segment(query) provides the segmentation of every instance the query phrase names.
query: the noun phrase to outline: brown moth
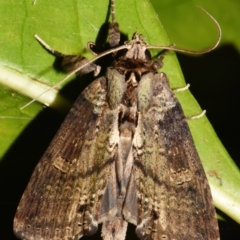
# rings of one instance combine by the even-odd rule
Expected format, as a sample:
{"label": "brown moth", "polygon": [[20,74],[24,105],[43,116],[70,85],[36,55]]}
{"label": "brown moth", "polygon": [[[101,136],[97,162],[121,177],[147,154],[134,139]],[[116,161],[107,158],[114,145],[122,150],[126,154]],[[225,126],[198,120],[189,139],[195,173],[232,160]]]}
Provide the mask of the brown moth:
{"label": "brown moth", "polygon": [[[166,74],[157,72],[162,65],[163,55],[159,58],[153,60],[148,49],[155,48],[182,51],[186,51],[173,47],[159,47],[148,45],[138,33],[134,34],[132,39],[119,48],[120,34],[114,13],[114,1],[111,0],[112,21],[109,31],[109,43],[112,49],[98,55],[95,59],[90,61],[81,57],[67,56],[49,48],[39,37],[38,40],[55,55],[64,57],[64,67],[68,66],[70,62],[78,68],[70,74],[78,72],[85,73],[94,71],[95,75],[99,74],[99,67],[92,62],[108,54],[113,53],[115,59],[107,71],[105,76],[101,76],[88,86],[79,96],[58,132],[35,169],[19,204],[14,221],[14,232],[18,238],[28,240],[61,240],[78,239],[85,235],[91,235],[97,232],[98,225],[102,223],[102,238],[106,240],[124,240],[128,223],[136,225],[136,233],[139,239],[166,240],[219,240],[218,226],[209,186],[181,107],[173,92],[170,88]],[[191,53],[203,53],[214,49],[218,44],[221,36],[212,48],[198,52],[187,51]]]}

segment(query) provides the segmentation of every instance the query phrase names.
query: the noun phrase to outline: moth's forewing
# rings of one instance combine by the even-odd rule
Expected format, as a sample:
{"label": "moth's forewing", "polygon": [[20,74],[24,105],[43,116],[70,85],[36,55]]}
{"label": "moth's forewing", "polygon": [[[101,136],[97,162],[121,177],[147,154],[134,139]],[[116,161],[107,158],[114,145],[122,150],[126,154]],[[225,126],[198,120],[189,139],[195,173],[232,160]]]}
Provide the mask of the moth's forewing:
{"label": "moth's forewing", "polygon": [[[40,240],[78,238],[84,235],[91,235],[97,231],[98,224],[97,219],[108,210],[110,204],[105,204],[105,208],[101,209],[101,204],[103,196],[116,155],[116,139],[111,138],[111,134],[115,131],[117,126],[113,123],[116,121],[118,112],[111,111],[106,104],[107,87],[105,78],[103,77],[89,85],[79,97],[50,145],[35,169],[27,187],[22,197],[17,210],[14,221],[14,231],[17,237],[24,239],[29,239]],[[114,199],[111,205],[115,205]]]}
{"label": "moth's forewing", "polygon": [[[104,77],[98,79],[88,86],[77,100],[57,134],[37,166],[23,195],[14,220],[14,230],[17,238],[38,240],[78,238],[84,235],[91,235],[96,232],[99,223],[103,223],[102,234],[104,239],[115,236],[113,239],[124,240],[128,221],[137,226],[136,231],[137,235],[140,239],[199,240],[218,240],[219,236],[216,217],[209,186],[181,107],[169,86],[166,75],[152,70],[142,75],[137,83],[134,73],[125,75],[119,69],[125,64],[122,60],[114,68],[110,68],[107,73],[107,83]],[[135,73],[148,67],[138,68]],[[128,106],[129,101],[133,103],[133,107]]]}
{"label": "moth's forewing", "polygon": [[133,173],[137,190],[138,214],[138,220],[136,232],[140,239],[199,240],[215,240],[219,239],[218,226],[214,207],[208,182],[195,147],[192,137],[181,107],[178,101],[169,87],[166,75],[162,73],[147,73],[141,80],[138,87],[139,113],[139,119],[135,134],[133,141],[133,156],[134,160]]}

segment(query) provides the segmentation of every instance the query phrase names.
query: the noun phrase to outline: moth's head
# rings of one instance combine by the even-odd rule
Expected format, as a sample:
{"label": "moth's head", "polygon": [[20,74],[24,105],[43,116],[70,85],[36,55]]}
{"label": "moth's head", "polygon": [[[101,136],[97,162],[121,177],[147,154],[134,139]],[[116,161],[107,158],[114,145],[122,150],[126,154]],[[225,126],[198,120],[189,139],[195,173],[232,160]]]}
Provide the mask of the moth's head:
{"label": "moth's head", "polygon": [[133,35],[132,40],[125,42],[125,47],[126,45],[127,52],[125,56],[127,59],[131,59],[143,61],[148,61],[151,57],[149,51],[147,50],[147,46],[148,46],[146,42],[145,43],[142,35],[135,32]]}

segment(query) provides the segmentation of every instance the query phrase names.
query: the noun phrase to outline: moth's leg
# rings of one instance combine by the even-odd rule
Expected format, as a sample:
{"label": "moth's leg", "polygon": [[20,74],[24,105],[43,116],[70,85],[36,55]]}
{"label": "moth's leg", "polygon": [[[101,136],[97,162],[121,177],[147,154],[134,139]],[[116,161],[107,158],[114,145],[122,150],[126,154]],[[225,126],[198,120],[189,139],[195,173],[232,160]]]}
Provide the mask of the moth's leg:
{"label": "moth's leg", "polygon": [[90,41],[87,43],[87,48],[90,52],[91,50],[91,53],[97,56],[99,53],[96,51],[93,50],[96,48],[96,44],[94,42]]}
{"label": "moth's leg", "polygon": [[[73,71],[78,68],[85,64],[89,61],[88,59],[82,56],[74,55],[67,55],[56,50],[51,47],[37,35],[35,35],[35,37],[42,46],[48,51],[55,56],[61,59],[61,66],[64,71],[69,72]],[[100,67],[93,63],[91,63],[86,66],[87,67],[82,68],[79,72],[76,73],[81,74],[85,74],[89,73],[93,71],[94,72],[94,76],[97,76],[98,75],[100,71]]]}
{"label": "moth's leg", "polygon": [[[115,20],[115,1],[113,0],[111,0],[110,4],[111,4],[110,8],[111,14],[111,22],[109,28],[108,35],[108,39],[110,47],[113,47],[111,48],[118,46],[120,41],[120,34],[119,25]],[[98,55],[98,54],[95,50],[94,52],[95,44],[96,43],[89,41],[87,45],[87,47],[94,55]]]}
{"label": "moth's leg", "polygon": [[189,120],[193,120],[201,118],[206,114],[206,110],[203,110],[200,114],[192,116],[190,116],[185,119]]}
{"label": "moth's leg", "polygon": [[[164,50],[162,54],[161,52],[161,56],[158,59],[154,60],[153,64],[155,65],[156,70],[161,68],[163,65],[163,60],[164,58],[170,50]],[[171,90],[175,93],[178,92],[186,91],[185,90],[189,89],[190,85],[191,84],[187,84],[186,86],[174,89]],[[200,118],[205,115],[206,111],[207,110],[203,110],[202,113],[199,114],[195,116],[188,117],[187,119],[190,120],[191,118],[191,120]],[[173,46],[175,45],[171,45],[169,46]],[[168,82],[168,79],[167,80]],[[169,83],[168,84],[169,86]]]}
{"label": "moth's leg", "polygon": [[[187,120],[191,120],[198,119],[202,117],[206,114],[206,110],[203,110],[200,114],[192,116],[186,117]],[[174,93],[179,92],[185,91],[185,90],[189,89],[190,85],[191,84],[187,84],[186,86],[180,88],[172,89],[172,90]]]}
{"label": "moth's leg", "polygon": [[185,91],[185,90],[189,89],[190,85],[191,84],[187,84],[186,86],[174,89],[172,89],[174,93],[179,92]]}
{"label": "moth's leg", "polygon": [[[166,50],[164,50],[160,53],[160,57],[159,57],[155,59],[154,58],[153,65],[156,70],[158,70],[163,67],[163,61],[165,57],[169,52],[171,50],[164,49]],[[171,45],[169,46],[171,47],[175,45],[173,44]]]}
{"label": "moth's leg", "polygon": [[111,47],[115,47],[119,45],[120,40],[120,36],[119,25],[116,21],[115,18],[115,1],[113,0],[111,0],[111,15],[112,21],[109,27],[109,33],[108,31],[109,37],[109,43]]}

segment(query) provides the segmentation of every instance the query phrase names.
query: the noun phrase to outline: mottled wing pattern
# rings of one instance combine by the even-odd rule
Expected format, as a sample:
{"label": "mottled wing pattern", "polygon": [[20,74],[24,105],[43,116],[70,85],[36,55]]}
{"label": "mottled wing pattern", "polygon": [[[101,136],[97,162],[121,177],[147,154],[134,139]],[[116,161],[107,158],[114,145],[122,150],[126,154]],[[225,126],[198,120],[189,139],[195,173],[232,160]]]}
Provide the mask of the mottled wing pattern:
{"label": "mottled wing pattern", "polygon": [[35,169],[28,186],[23,195],[14,220],[14,231],[17,237],[22,239],[43,240],[56,240],[77,239],[83,235],[91,235],[97,231],[98,219],[98,214],[101,208],[101,202],[107,184],[108,176],[112,170],[113,165],[116,154],[116,139],[112,136],[117,125],[112,122],[117,121],[118,110],[110,110],[106,103],[106,96],[107,90],[105,77],[102,77],[90,84],[79,97],[47,150]]}
{"label": "mottled wing pattern", "polygon": [[[133,154],[134,162],[132,180],[134,179],[137,192],[137,197],[138,215],[136,233],[140,239],[167,240],[215,240],[219,239],[215,212],[209,187],[204,171],[194,145],[190,131],[180,105],[169,86],[166,75],[162,73],[150,73],[144,78],[149,81],[148,87],[144,86],[144,81],[140,82],[138,93],[139,101],[143,105],[139,105],[139,115],[138,124],[133,142]],[[148,98],[143,94],[147,89],[152,89]],[[140,91],[143,86],[145,91]]]}

